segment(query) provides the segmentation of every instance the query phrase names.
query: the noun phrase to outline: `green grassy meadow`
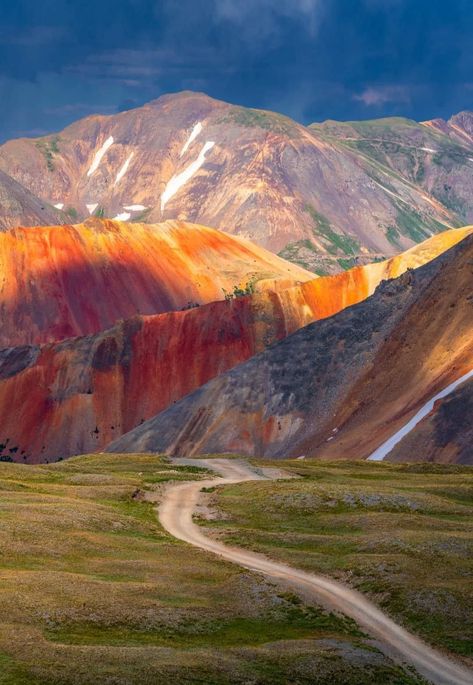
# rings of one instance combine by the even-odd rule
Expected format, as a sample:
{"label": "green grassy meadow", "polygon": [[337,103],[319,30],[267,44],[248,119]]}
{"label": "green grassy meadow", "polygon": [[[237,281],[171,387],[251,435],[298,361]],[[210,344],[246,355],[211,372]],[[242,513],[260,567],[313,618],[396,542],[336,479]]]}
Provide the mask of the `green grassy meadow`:
{"label": "green grassy meadow", "polygon": [[469,467],[423,464],[395,465],[366,462],[329,463],[304,461],[284,461],[277,464],[300,478],[289,481],[244,483],[217,489],[213,495],[213,505],[225,513],[221,520],[205,522],[224,541],[249,548],[301,568],[334,577],[365,593],[399,622],[441,649],[468,659],[473,657],[473,478],[473,469]]}
{"label": "green grassy meadow", "polygon": [[[302,603],[297,597],[256,575],[172,539],[159,527],[153,501],[169,481],[202,478],[208,474],[191,467],[176,467],[155,456],[131,455],[88,455],[50,465],[34,466],[0,463],[0,685],[141,685],[166,683],[189,684],[291,684],[412,685],[422,682],[394,664],[348,619]],[[251,505],[251,527],[259,520],[258,506],[265,502],[264,483],[256,483],[222,492],[218,502],[235,513],[235,527],[228,530],[229,537],[236,536],[304,566],[301,550],[270,543],[273,534],[262,513],[261,537],[253,541],[248,520],[240,522],[240,507],[249,488],[255,495]],[[274,484],[276,494],[293,493],[294,481]]]}

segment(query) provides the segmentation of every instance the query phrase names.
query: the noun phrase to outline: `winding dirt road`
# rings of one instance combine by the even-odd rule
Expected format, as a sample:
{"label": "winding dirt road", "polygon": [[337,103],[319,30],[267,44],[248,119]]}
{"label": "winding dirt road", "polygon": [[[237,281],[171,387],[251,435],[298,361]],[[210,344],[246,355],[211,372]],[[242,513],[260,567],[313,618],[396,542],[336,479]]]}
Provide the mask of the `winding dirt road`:
{"label": "winding dirt road", "polygon": [[289,585],[306,596],[350,617],[371,636],[388,646],[390,655],[394,652],[404,661],[414,666],[421,675],[435,685],[473,685],[473,673],[461,665],[455,663],[398,625],[360,593],[326,577],[302,571],[247,550],[228,546],[205,535],[204,530],[192,521],[202,488],[217,485],[238,483],[243,481],[266,479],[264,471],[254,470],[247,464],[236,460],[212,459],[208,460],[176,460],[176,463],[191,463],[215,470],[220,473],[221,477],[202,481],[194,481],[176,484],[168,489],[159,508],[159,519],[164,528],[174,537],[233,562],[243,567]]}

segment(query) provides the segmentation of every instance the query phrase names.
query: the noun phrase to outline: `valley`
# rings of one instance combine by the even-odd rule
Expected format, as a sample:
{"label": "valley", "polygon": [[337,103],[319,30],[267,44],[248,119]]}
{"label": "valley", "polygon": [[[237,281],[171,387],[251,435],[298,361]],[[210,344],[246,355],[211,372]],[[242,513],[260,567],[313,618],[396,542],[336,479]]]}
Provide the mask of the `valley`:
{"label": "valley", "polygon": [[0,463],[0,512],[2,519],[0,539],[1,608],[0,615],[0,682],[4,685],[88,685],[91,678],[120,685],[130,683],[202,682],[215,684],[256,682],[283,684],[296,673],[299,682],[308,685],[315,678],[341,685],[349,678],[354,684],[422,685],[420,679],[391,660],[351,621],[311,603],[301,602],[284,587],[174,540],[159,525],[153,507],[165,485],[178,481],[208,478],[209,474],[194,467],[176,466],[162,459],[146,455],[107,456],[100,454],[74,458],[54,465],[28,466]]}
{"label": "valley", "polygon": [[[471,657],[468,578],[471,574],[471,504],[469,418],[472,354],[472,230],[469,203],[469,114],[446,123],[393,120],[301,125],[274,113],[237,108],[199,94],[182,93],[112,117],[94,117],[77,122],[60,134],[33,141],[10,141],[0,147],[1,215],[0,447],[1,533],[0,685],[87,685],[91,671],[103,683],[288,683],[442,685],[470,683]],[[363,193],[353,212],[350,196]]]}
{"label": "valley", "polygon": [[0,10],[0,685],[473,685],[473,4],[467,0],[179,0],[15,1]]}
{"label": "valley", "polygon": [[[2,685],[88,684],[90,675],[116,682],[190,682],[227,683],[244,683],[251,677],[259,683],[282,683],[295,674],[300,683],[326,682],[339,683],[420,685],[424,681],[380,651],[382,644],[369,638],[352,622],[285,587],[174,540],[160,526],[153,508],[163,498],[166,486],[198,479],[204,487],[210,472],[148,455],[98,455],[81,456],[54,465],[30,466],[0,464],[2,532],[0,537],[2,586],[0,645]],[[425,517],[436,521],[436,544],[456,530],[455,544],[471,545],[471,529],[467,524],[469,471],[455,467],[424,467],[417,477],[413,468],[366,463],[320,464],[285,462],[280,465],[293,480],[265,480],[225,486],[207,494],[210,508],[222,511],[222,517],[203,520],[205,530],[234,545],[251,547],[295,566],[332,575],[363,590],[396,619],[402,616],[402,605],[388,602],[387,578],[403,580],[406,587],[413,583],[416,572],[408,550],[389,551],[367,544],[385,531],[388,519],[396,529],[404,518],[401,536],[425,555],[438,553],[409,534],[408,518]],[[448,600],[456,620],[429,633],[425,603],[410,605],[408,623],[435,644],[445,645],[450,653],[460,655],[469,652],[460,635],[468,630],[459,606]],[[443,593],[470,561],[453,549],[452,538],[443,552],[443,564],[435,572],[442,575]],[[343,506],[329,507],[332,528],[327,527],[325,502],[338,496]],[[357,525],[364,529],[349,544],[342,538]],[[460,603],[461,587],[455,586],[454,595]],[[283,508],[276,501],[279,496],[288,499]],[[358,493],[364,493],[366,502],[357,501]],[[350,577],[347,566],[357,569]],[[348,495],[359,503],[351,506]]]}

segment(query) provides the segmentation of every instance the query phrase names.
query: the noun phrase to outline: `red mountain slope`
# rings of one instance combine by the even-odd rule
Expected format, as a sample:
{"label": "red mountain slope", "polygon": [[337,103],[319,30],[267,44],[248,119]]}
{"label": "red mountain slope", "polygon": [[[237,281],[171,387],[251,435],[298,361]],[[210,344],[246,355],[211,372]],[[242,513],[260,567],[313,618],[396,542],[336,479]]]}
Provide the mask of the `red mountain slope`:
{"label": "red mountain slope", "polygon": [[243,240],[206,227],[171,221],[156,225],[132,224],[107,220],[92,219],[84,224],[46,227],[31,229],[17,228],[0,235],[0,304],[2,315],[0,346],[45,342],[98,332],[113,325],[117,320],[131,317],[137,314],[153,314],[182,308],[190,302],[199,304],[223,298],[223,289],[232,290],[234,285],[243,285],[253,278],[264,288],[264,280],[269,278],[268,287],[285,286],[314,277],[309,272]]}
{"label": "red mountain slope", "polygon": [[344,307],[364,299],[374,288],[381,278],[421,263],[467,235],[470,228],[443,234],[407,253],[385,263],[362,267],[331,277],[317,279],[277,292],[268,291],[227,302],[218,302],[185,311],[133,318],[97,335],[40,346],[25,346],[8,349],[0,353],[0,444],[4,445],[3,455],[33,461],[48,459],[101,449],[111,441],[156,414],[210,380],[316,319],[332,315]]}
{"label": "red mountain slope", "polygon": [[114,442],[109,449],[120,452],[158,451],[181,455],[230,452],[273,457],[308,455],[323,458],[365,458],[399,428],[434,394],[473,367],[473,239],[471,235],[428,264],[381,285],[372,297],[328,319],[311,324],[245,363],[211,381],[173,406]]}

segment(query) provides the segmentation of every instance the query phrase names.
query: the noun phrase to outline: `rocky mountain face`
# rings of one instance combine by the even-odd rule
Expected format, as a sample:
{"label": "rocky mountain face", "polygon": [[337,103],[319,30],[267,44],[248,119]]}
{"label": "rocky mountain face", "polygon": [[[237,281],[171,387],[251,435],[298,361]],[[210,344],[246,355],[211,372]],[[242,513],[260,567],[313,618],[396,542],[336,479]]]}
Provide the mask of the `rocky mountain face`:
{"label": "rocky mountain face", "polygon": [[0,305],[2,316],[0,343],[1,347],[61,340],[73,336],[95,333],[110,327],[117,321],[141,314],[153,314],[189,307],[224,298],[224,291],[232,292],[235,287],[257,289],[286,287],[312,278],[312,274],[245,240],[211,229],[182,222],[170,221],[158,225],[136,224],[94,218],[81,225],[50,226],[33,228],[17,228],[0,234],[0,272],[1,276]]}
{"label": "rocky mountain face", "polygon": [[[368,456],[404,424],[427,400],[473,367],[473,236],[469,235],[455,246],[419,269],[408,271],[397,279],[383,282],[371,297],[327,319],[310,324],[267,350],[211,381],[169,408],[112,443],[109,450],[119,452],[139,452],[154,451],[177,455],[231,452],[270,457],[364,458]],[[415,460],[427,458],[421,451]]]}
{"label": "rocky mountain face", "polygon": [[110,442],[162,411],[220,374],[243,362],[311,322],[331,316],[346,307],[365,299],[383,279],[395,276],[428,261],[473,231],[469,228],[446,232],[386,262],[360,267],[332,276],[318,278],[286,288],[282,287],[283,280],[274,282],[279,291],[273,289],[188,309],[151,316],[136,316],[98,334],[42,345],[22,345],[0,351],[0,442],[6,454],[27,462],[45,461],[103,449]]}
{"label": "rocky mountain face", "polygon": [[0,231],[6,230],[12,226],[31,226],[52,223],[57,224],[66,223],[67,217],[59,210],[53,207],[49,204],[41,200],[19,183],[7,174],[0,170]]}
{"label": "rocky mountain face", "polygon": [[410,432],[400,441],[386,457],[387,461],[400,462],[415,462],[421,460],[446,463],[473,464],[473,425],[471,419],[473,412],[473,384],[472,380],[468,380],[456,389],[446,397],[439,400],[434,406],[433,410]]}
{"label": "rocky mountain face", "polygon": [[[173,219],[197,222],[247,238],[321,275],[395,254],[441,230],[473,221],[473,148],[470,113],[462,113],[448,122],[418,123],[398,118],[345,124],[327,122],[306,127],[276,113],[233,106],[198,93],[186,92],[162,97],[140,108],[111,116],[92,116],[77,122],[57,134],[36,139],[11,140],[0,147],[0,168],[54,210],[54,206],[74,220],[83,220],[90,215],[150,223]],[[4,213],[4,221],[13,227],[19,222],[18,213]]]}

